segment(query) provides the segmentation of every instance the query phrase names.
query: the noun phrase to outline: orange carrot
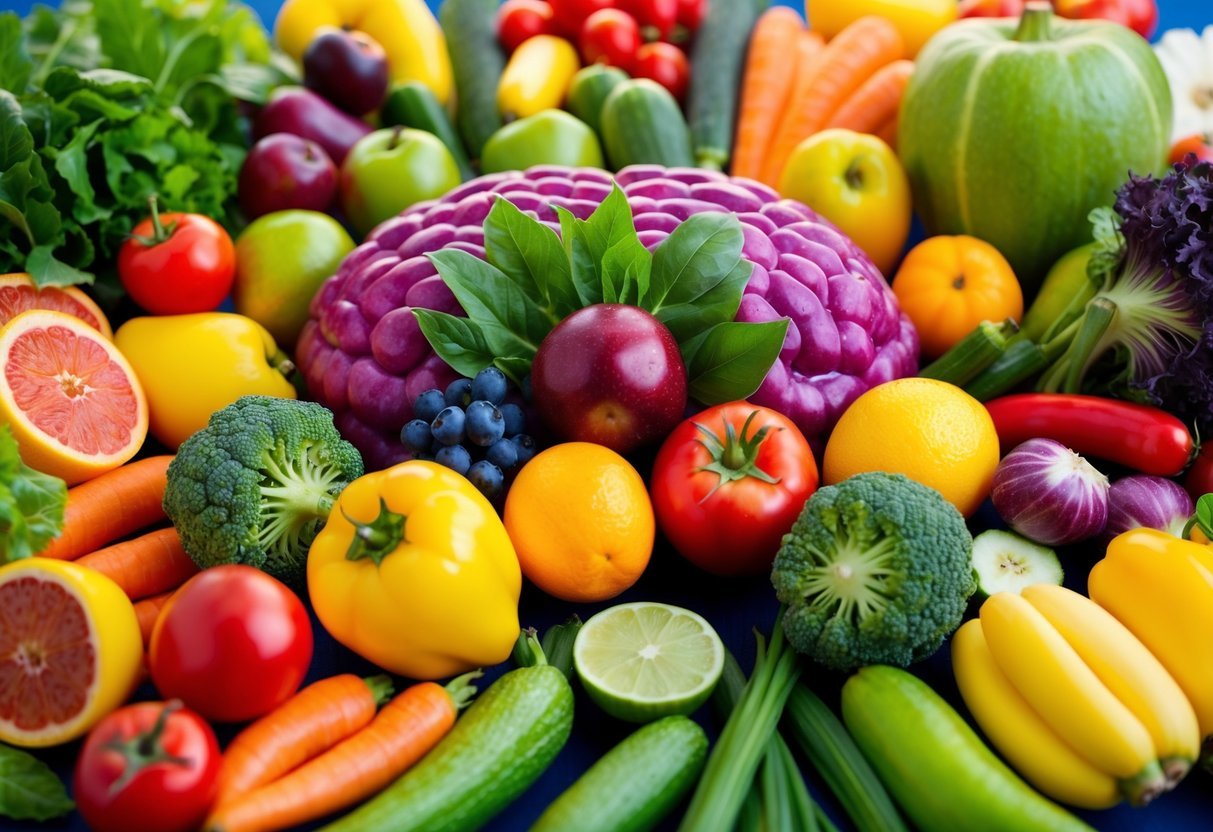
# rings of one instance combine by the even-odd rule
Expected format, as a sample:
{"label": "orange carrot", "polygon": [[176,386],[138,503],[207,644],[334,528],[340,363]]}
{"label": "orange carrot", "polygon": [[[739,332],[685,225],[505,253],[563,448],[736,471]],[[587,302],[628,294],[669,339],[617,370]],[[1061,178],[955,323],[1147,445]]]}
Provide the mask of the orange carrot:
{"label": "orange carrot", "polygon": [[872,75],[835,111],[826,124],[827,128],[844,128],[863,133],[873,133],[891,119],[896,118],[904,92],[914,68],[913,60],[899,59],[882,67]]}
{"label": "orange carrot", "polygon": [[238,734],[224,752],[219,777],[216,805],[228,802],[275,780],[365,728],[375,716],[377,706],[391,695],[391,683],[385,675],[364,680],[352,674],[342,674],[312,683],[272,712],[253,723]]}
{"label": "orange carrot", "polygon": [[102,572],[116,582],[133,601],[175,589],[200,570],[185,552],[176,529],[170,527],[147,533],[139,537],[103,548],[79,558],[76,563]]}
{"label": "orange carrot", "polygon": [[759,174],[764,154],[781,114],[786,106],[795,74],[789,67],[819,50],[824,43],[820,35],[806,32],[799,13],[787,7],[773,7],[759,16],[750,37],[740,96],[737,129],[731,165],[731,175],[754,178]]}
{"label": "orange carrot", "polygon": [[313,820],[361,802],[393,782],[434,747],[453,727],[458,709],[465,705],[475,691],[468,683],[481,674],[477,671],[454,679],[444,688],[430,681],[411,686],[384,707],[369,726],[277,780],[236,799],[219,803],[203,826],[207,832],[271,832]]}
{"label": "orange carrot", "polygon": [[884,141],[891,148],[896,151],[897,147],[898,129],[898,116],[895,112],[892,117],[887,120],[872,133]]}
{"label": "orange carrot", "polygon": [[140,600],[133,605],[137,615],[145,649],[150,645],[152,631],[161,611],[175,590],[157,594]]}
{"label": "orange carrot", "polygon": [[165,519],[162,502],[166,484],[166,470],[173,456],[161,455],[132,462],[69,489],[62,531],[39,555],[45,557],[72,560]]}
{"label": "orange carrot", "polygon": [[866,16],[854,21],[828,43],[808,66],[799,67],[788,107],[768,149],[760,180],[773,187],[777,185],[785,165],[799,143],[822,128],[837,109],[877,70],[903,56],[904,48],[901,36],[892,23],[882,17]]}

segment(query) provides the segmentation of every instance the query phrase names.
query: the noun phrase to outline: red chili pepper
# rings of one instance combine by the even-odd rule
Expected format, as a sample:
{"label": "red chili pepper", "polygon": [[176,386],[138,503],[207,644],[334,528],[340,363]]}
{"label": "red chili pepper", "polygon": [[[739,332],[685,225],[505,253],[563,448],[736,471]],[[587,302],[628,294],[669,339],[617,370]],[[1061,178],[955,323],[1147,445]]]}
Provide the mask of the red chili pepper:
{"label": "red chili pepper", "polygon": [[1005,396],[986,403],[1000,439],[1003,454],[1030,438],[1048,438],[1062,443],[1080,454],[1118,463],[1145,474],[1168,477],[1180,474],[1191,460],[1195,451],[1193,439],[1182,421],[1161,409],[1129,402],[1093,396],[1070,394],[1030,393]]}

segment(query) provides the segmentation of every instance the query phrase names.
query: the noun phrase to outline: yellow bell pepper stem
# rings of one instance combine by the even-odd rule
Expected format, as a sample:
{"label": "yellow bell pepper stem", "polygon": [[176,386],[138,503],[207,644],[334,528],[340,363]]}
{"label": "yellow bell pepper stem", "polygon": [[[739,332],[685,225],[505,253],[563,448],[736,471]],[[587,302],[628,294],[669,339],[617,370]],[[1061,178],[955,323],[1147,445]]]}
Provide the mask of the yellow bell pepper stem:
{"label": "yellow bell pepper stem", "polygon": [[371,523],[361,523],[351,517],[342,510],[347,520],[354,526],[355,532],[345,556],[347,560],[354,561],[368,557],[377,566],[381,565],[384,558],[393,552],[399,546],[408,544],[405,532],[406,516],[391,511],[388,507],[386,501],[380,498],[380,514]]}

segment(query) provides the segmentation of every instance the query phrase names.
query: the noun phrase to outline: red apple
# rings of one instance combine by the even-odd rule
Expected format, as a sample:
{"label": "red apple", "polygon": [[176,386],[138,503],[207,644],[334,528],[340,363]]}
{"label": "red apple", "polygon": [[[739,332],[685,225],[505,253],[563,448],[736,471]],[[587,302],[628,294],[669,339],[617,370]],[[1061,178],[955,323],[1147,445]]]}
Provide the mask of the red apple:
{"label": "red apple", "polygon": [[596,442],[622,454],[665,437],[682,420],[687,402],[687,377],[678,346],[670,331],[650,313],[638,307],[618,304],[599,304],[576,311],[561,321],[541,342],[530,369],[534,406],[551,431],[566,440]]}
{"label": "red apple", "polygon": [[287,133],[275,133],[262,138],[250,149],[240,170],[238,181],[238,199],[247,219],[252,220],[266,214],[289,209],[300,209],[325,212],[332,206],[337,192],[338,175],[336,166],[326,152],[315,142]]}
{"label": "red apple", "polygon": [[318,93],[343,110],[353,115],[360,116],[379,108],[388,92],[389,70],[387,57],[382,45],[363,32],[329,28],[321,31],[309,44],[302,57],[304,86]]}

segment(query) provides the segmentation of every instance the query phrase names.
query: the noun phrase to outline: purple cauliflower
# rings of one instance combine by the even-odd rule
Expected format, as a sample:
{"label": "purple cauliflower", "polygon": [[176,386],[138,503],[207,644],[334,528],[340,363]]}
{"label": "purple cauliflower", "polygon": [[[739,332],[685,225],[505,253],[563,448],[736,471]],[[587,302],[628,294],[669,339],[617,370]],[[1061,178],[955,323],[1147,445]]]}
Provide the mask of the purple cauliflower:
{"label": "purple cauliflower", "polygon": [[[640,241],[652,250],[693,212],[735,212],[743,226],[743,256],[754,265],[736,320],[761,323],[787,316],[792,320],[780,357],[750,401],[786,413],[812,441],[821,441],[850,402],[874,385],[917,372],[918,337],[878,269],[854,243],[801,202],[783,199],[761,183],[705,170],[636,165],[613,175],[629,199]],[[412,418],[412,402],[425,389],[444,386],[457,376],[430,348],[410,308],[416,307],[463,314],[425,254],[445,247],[460,248],[483,258],[483,223],[497,193],[558,232],[557,204],[585,220],[610,192],[612,176],[604,170],[543,167],[479,177],[436,200],[417,204],[376,228],[346,259],[313,299],[295,354],[311,396],[334,411],[341,434],[361,450],[369,469],[383,468],[409,457],[398,438],[401,427]]]}

